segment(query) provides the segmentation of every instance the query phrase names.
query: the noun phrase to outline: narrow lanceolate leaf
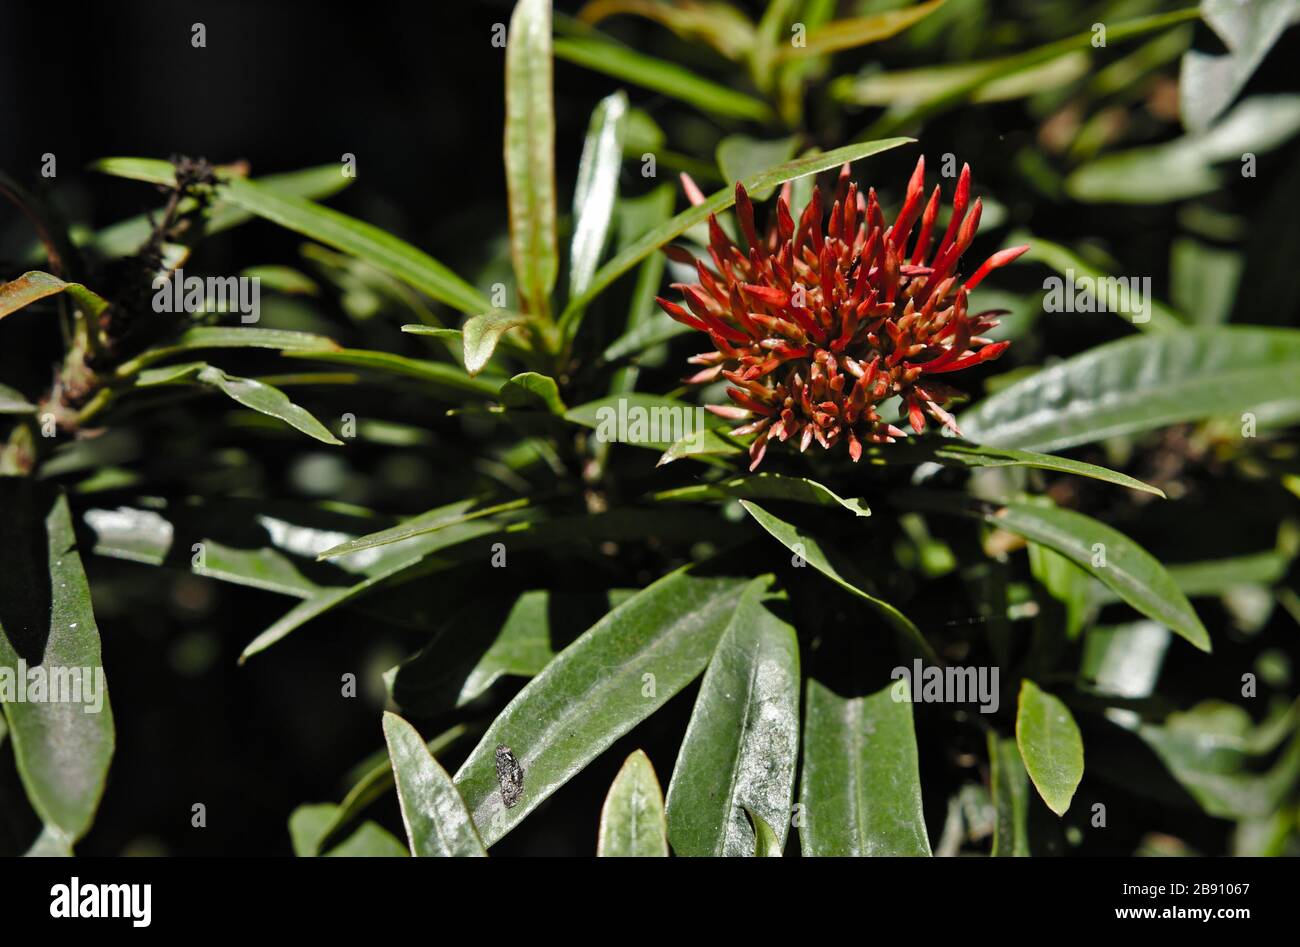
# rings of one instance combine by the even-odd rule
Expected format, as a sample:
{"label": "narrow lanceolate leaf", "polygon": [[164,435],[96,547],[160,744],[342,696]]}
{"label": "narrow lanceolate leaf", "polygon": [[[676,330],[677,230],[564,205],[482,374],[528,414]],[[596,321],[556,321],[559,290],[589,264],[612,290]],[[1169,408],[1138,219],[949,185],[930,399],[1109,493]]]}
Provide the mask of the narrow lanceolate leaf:
{"label": "narrow lanceolate leaf", "polygon": [[872,446],[865,453],[867,464],[878,464],[930,462],[946,466],[968,468],[1022,466],[1081,476],[1165,497],[1162,490],[1125,474],[1097,465],[1071,459],[1032,451],[965,443],[947,438],[907,444]]}
{"label": "narrow lanceolate leaf", "polygon": [[[486,844],[491,845],[520,823],[531,811],[627,731],[653,713],[703,671],[736,606],[745,584],[742,579],[703,577],[679,570],[657,581],[608,614],[563,651],[507,705],[454,778]],[[507,808],[498,779],[496,748],[507,746],[523,769],[522,794]]]}
{"label": "narrow lanceolate leaf", "polygon": [[0,285],[0,319],[37,301],[61,293],[67,293],[77,306],[92,317],[99,315],[109,305],[106,301],[79,283],[67,282],[53,275],[39,271],[30,271],[18,278]]}
{"label": "narrow lanceolate leaf", "polygon": [[439,765],[414,727],[398,715],[384,712],[383,727],[395,777],[400,807],[412,855],[428,857],[484,857],[486,853],[465,804],[446,771]]}
{"label": "narrow lanceolate leaf", "polygon": [[773,612],[763,593],[771,577],[756,579],[747,588],[709,664],[671,777],[667,804],[669,835],[675,853],[684,856],[749,856],[755,853],[756,835],[744,811],[751,810],[776,831],[780,850],[788,827],[798,752],[799,658],[795,630]]}
{"label": "narrow lanceolate leaf", "polygon": [[483,506],[472,500],[461,501],[425,512],[397,526],[348,541],[325,550],[317,555],[318,560],[330,559],[367,549],[389,545],[465,522],[524,507],[529,503],[526,497],[497,504]]}
{"label": "narrow lanceolate leaf", "polygon": [[[255,180],[258,185],[275,193],[315,201],[324,199],[348,186],[354,179],[344,174],[343,165],[335,163],[279,174],[260,176]],[[106,257],[124,256],[136,253],[152,235],[153,225],[150,215],[140,214],[104,228],[90,236],[87,244]],[[236,227],[252,219],[254,215],[243,209],[228,204],[217,197],[203,231],[210,235]],[[149,176],[156,183],[175,186],[174,164],[155,159],[149,162],[155,169]],[[91,168],[109,173],[117,173],[116,161],[132,159],[105,159]],[[193,210],[198,203],[191,198],[185,198],[178,204],[178,211],[183,214]]]}
{"label": "narrow lanceolate leaf", "polygon": [[772,109],[763,101],[702,77],[675,63],[650,56],[595,34],[558,39],[555,43],[555,56],[566,61],[661,93],[719,116],[765,122],[772,117]]}
{"label": "narrow lanceolate leaf", "polygon": [[667,857],[669,853],[667,841],[663,794],[651,762],[644,752],[638,749],[627,758],[611,786],[601,811],[597,848],[597,857]]}
{"label": "narrow lanceolate leaf", "polygon": [[968,503],[947,497],[927,499],[917,501],[918,507],[979,517],[989,524],[1055,550],[1094,576],[1128,604],[1148,617],[1168,627],[1203,651],[1212,650],[1208,633],[1187,598],[1161,563],[1130,538],[1109,526],[1076,511],[1026,502],[1009,502],[1001,505]]}
{"label": "narrow lanceolate leaf", "polygon": [[[355,560],[356,581],[346,584],[312,587],[295,607],[259,634],[246,646],[239,659],[241,663],[253,655],[265,650],[314,618],[365,595],[417,566],[436,551],[449,548],[501,530],[501,522],[495,518],[485,518],[448,525],[434,532],[413,536],[400,542],[360,552],[355,556],[337,560],[341,569]],[[322,551],[317,543],[331,541],[331,537],[318,535],[309,536],[309,543],[315,548],[301,550],[314,555]]]}
{"label": "narrow lanceolate leaf", "polygon": [[779,518],[752,501],[741,499],[740,504],[765,530],[799,557],[842,588],[865,601],[908,641],[911,646],[926,657],[934,657],[933,650],[914,623],[893,605],[869,593],[862,588],[863,581],[855,576],[851,561],[830,545],[820,542],[793,524]]}
{"label": "narrow lanceolate leaf", "polygon": [[816,56],[878,42],[896,35],[923,19],[943,4],[945,0],[930,0],[921,3],[870,15],[831,22],[811,32],[802,46],[788,45],[781,54],[784,58]]}
{"label": "narrow lanceolate leaf", "polygon": [[470,378],[457,366],[425,359],[411,358],[381,351],[354,349],[342,349],[335,351],[320,349],[286,350],[283,354],[287,357],[347,365],[416,380],[425,384],[431,393],[458,401],[466,395],[482,398],[495,394],[500,384],[489,379]]}
{"label": "narrow lanceolate leaf", "polygon": [[518,291],[524,310],[533,315],[547,317],[558,270],[554,150],[555,128],[552,94],[551,0],[518,0],[511,18],[506,51],[506,97],[505,160],[509,207],[511,253]]}
{"label": "narrow lanceolate leaf", "polygon": [[218,190],[219,198],[227,203],[334,248],[357,257],[435,299],[463,312],[475,312],[490,308],[490,303],[479,291],[429,255],[378,227],[302,198],[273,190],[251,180],[230,178]]}
{"label": "narrow lanceolate leaf", "polygon": [[931,851],[924,820],[911,699],[903,680],[875,693],[850,699],[838,695],[812,678],[807,682],[804,730],[804,753],[800,795],[800,843],[804,856],[929,856]]}
{"label": "narrow lanceolate leaf", "polygon": [[968,439],[993,446],[1053,451],[1122,434],[1131,434],[1177,423],[1216,417],[1238,417],[1245,412],[1300,411],[1300,330],[1245,327],[1219,327],[1133,337],[1102,345],[1037,373],[1003,389],[963,414],[958,420]]}
{"label": "narrow lanceolate leaf", "polygon": [[463,353],[465,368],[470,376],[475,376],[486,366],[502,336],[509,330],[524,325],[527,321],[526,317],[520,314],[501,310],[493,310],[475,315],[466,320],[462,330],[463,340]]}
{"label": "narrow lanceolate leaf", "polygon": [[991,793],[995,814],[993,841],[991,854],[995,857],[1028,857],[1031,853],[1028,839],[1029,781],[1015,741],[1010,739],[1001,739],[991,731],[988,735]]}
{"label": "narrow lanceolate leaf", "polygon": [[113,718],[106,689],[99,636],[66,498],[48,486],[17,478],[0,478],[0,696],[16,766],[31,806],[45,824],[72,842],[86,834],[101,798],[114,748]]}
{"label": "narrow lanceolate leaf", "polygon": [[1016,740],[1025,768],[1043,800],[1060,817],[1067,811],[1084,771],[1083,743],[1077,725],[1065,704],[1027,679],[1022,682],[1016,720]]}
{"label": "narrow lanceolate leaf", "polygon": [[628,106],[626,94],[619,91],[602,100],[592,115],[579,166],[573,206],[574,229],[571,245],[569,269],[569,296],[579,296],[585,291],[595,273],[608,232],[618,190],[618,178],[622,160],[624,120]]}
{"label": "narrow lanceolate leaf", "polygon": [[[642,260],[692,227],[707,220],[710,214],[716,214],[732,206],[735,201],[735,186],[727,186],[710,196],[704,203],[690,208],[651,230],[631,243],[597,271],[585,293],[569,301],[564,318],[568,318],[569,311],[583,308],[615,280]],[[742,182],[747,192],[758,193],[790,180],[810,175],[879,153],[913,141],[908,138],[891,138],[850,145],[824,153],[803,157],[746,177]]]}
{"label": "narrow lanceolate leaf", "polygon": [[[385,795],[393,788],[395,780],[391,758],[384,752],[377,755],[375,765],[365,771],[349,790],[340,804],[331,807],[327,817],[320,825],[316,839],[318,844],[315,850],[297,853],[314,855],[332,848],[339,840],[347,829],[371,803]],[[458,724],[426,742],[427,749],[436,758],[472,729],[466,724]],[[398,847],[404,855],[405,850],[399,843]]]}
{"label": "narrow lanceolate leaf", "polygon": [[230,375],[216,367],[202,363],[189,363],[160,369],[147,369],[137,375],[136,385],[142,387],[192,380],[220,391],[238,403],[262,414],[281,420],[318,441],[339,446],[343,444],[326,427],[309,412],[293,402],[280,389],[256,380]]}
{"label": "narrow lanceolate leaf", "polygon": [[660,492],[654,495],[655,500],[687,502],[716,498],[731,498],[755,500],[779,500],[825,506],[840,506],[859,516],[870,516],[870,510],[862,500],[842,498],[823,485],[810,479],[770,473],[761,473],[728,479],[714,483],[693,485]]}
{"label": "narrow lanceolate leaf", "polygon": [[176,355],[196,350],[222,348],[252,348],[322,352],[339,351],[340,345],[328,337],[308,332],[248,327],[203,326],[187,330],[173,341],[147,350],[119,367],[115,373],[120,377],[127,377],[146,366]]}

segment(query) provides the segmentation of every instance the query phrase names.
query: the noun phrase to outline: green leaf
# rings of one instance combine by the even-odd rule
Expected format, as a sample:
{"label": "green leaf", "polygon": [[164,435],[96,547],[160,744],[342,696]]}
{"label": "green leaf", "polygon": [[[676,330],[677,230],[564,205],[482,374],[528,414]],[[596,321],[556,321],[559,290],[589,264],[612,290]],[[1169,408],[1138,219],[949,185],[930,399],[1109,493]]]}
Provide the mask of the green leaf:
{"label": "green leaf", "polygon": [[489,506],[478,506],[478,501],[472,499],[460,501],[425,512],[395,527],[366,535],[329,548],[317,555],[317,560],[326,560],[368,549],[397,543],[459,524],[527,506],[530,501],[525,497]]}
{"label": "green leaf", "polygon": [[499,389],[500,381],[487,378],[470,378],[457,366],[428,360],[411,358],[381,351],[346,349],[332,351],[322,350],[287,350],[282,353],[286,357],[349,365],[403,377],[413,378],[429,386],[430,391],[453,401],[467,395],[485,398],[494,396]]}
{"label": "green leaf", "polygon": [[1068,810],[1084,770],[1083,744],[1079,730],[1065,704],[1051,694],[1043,691],[1032,681],[1024,679],[1020,690],[1016,721],[1016,742],[1027,773],[1047,806],[1060,817]]}
{"label": "green leaf", "polygon": [[746,589],[710,661],[681,746],[668,791],[667,804],[669,835],[674,852],[681,856],[749,856],[755,851],[756,837],[744,814],[748,808],[772,826],[780,826],[778,850],[783,847],[790,814],[798,749],[799,709],[799,648],[793,627],[772,612],[763,597],[771,576],[755,579]]}
{"label": "green leaf", "polygon": [[995,732],[989,731],[987,740],[990,763],[990,785],[995,814],[993,841],[991,855],[995,857],[1028,857],[1031,853],[1028,838],[1029,780],[1015,741],[1011,739],[1000,739]]}
{"label": "green leaf", "polygon": [[612,395],[571,408],[564,415],[565,420],[595,430],[598,442],[625,443],[661,451],[671,447],[679,437],[691,437],[701,430],[700,425],[720,425],[724,422],[699,407],[665,396],[630,392]]}
{"label": "green leaf", "polygon": [[359,555],[358,572],[365,578],[346,584],[315,587],[300,603],[254,638],[245,648],[239,658],[240,663],[268,648],[313,618],[371,592],[398,576],[418,566],[433,553],[501,530],[501,523],[494,519],[484,518],[446,525],[431,533],[423,533]]}
{"label": "green leaf", "polygon": [[1080,687],[1099,694],[1138,699],[1150,697],[1154,691],[1171,637],[1168,629],[1152,621],[1141,620],[1116,626],[1093,626],[1086,631],[1078,675]]}
{"label": "green leaf", "polygon": [[1189,129],[1204,131],[1223,112],[1241,90],[1295,16],[1294,0],[1255,0],[1249,4],[1225,0],[1201,0],[1201,16],[1227,47],[1226,54],[1212,54],[1189,49],[1182,60],[1179,82],[1180,111],[1184,123]]}
{"label": "green leaf", "polygon": [[[328,850],[333,846],[344,829],[357,819],[362,811],[393,788],[395,780],[391,759],[385,747],[372,767],[365,769],[338,806],[334,806],[314,836],[315,845],[307,851],[294,851],[300,855],[318,855],[322,849]],[[426,743],[428,751],[436,758],[472,729],[466,724],[457,724]],[[404,855],[408,852],[405,846],[393,839],[398,854]]]}
{"label": "green leaf", "polygon": [[524,325],[529,320],[521,314],[500,310],[493,310],[469,317],[462,328],[463,338],[463,354],[466,372],[471,376],[477,376],[487,364],[501,338],[507,331]]}
{"label": "green leaf", "polygon": [[871,465],[896,463],[936,463],[947,467],[990,468],[1022,466],[1081,476],[1164,497],[1164,492],[1153,486],[1122,473],[1089,463],[1037,452],[967,443],[949,438],[928,438],[892,445],[870,446],[864,453],[865,462]]}
{"label": "green leaf", "polygon": [[[1040,262],[1055,270],[1060,276],[1060,289],[1049,292],[1044,299],[1043,307],[1053,306],[1052,311],[1063,310],[1067,301],[1093,306],[1099,312],[1111,311],[1144,332],[1156,332],[1183,329],[1185,322],[1184,318],[1150,296],[1149,292],[1141,293],[1136,289],[1124,289],[1125,283],[1111,282],[1115,278],[1092,266],[1078,254],[1064,246],[1030,234],[1015,234],[1012,239],[1030,243],[1030,249],[1021,258],[1022,262]],[[1052,300],[1052,292],[1060,293],[1060,300]],[[1112,286],[1118,289],[1113,294],[1107,289]]]}
{"label": "green leaf", "polygon": [[16,279],[0,285],[0,319],[33,303],[53,295],[66,292],[73,300],[75,304],[91,318],[98,316],[109,305],[106,301],[79,283],[70,283],[50,274],[39,271],[30,271]]}
{"label": "green leaf", "polygon": [[654,91],[687,103],[701,110],[721,117],[767,122],[773,117],[772,109],[761,100],[708,80],[677,64],[644,54],[615,42],[597,33],[588,35],[555,39],[554,52],[557,58]]}
{"label": "green leaf", "polygon": [[312,352],[331,352],[340,350],[338,343],[327,337],[307,332],[246,327],[205,326],[188,329],[172,342],[149,349],[119,366],[115,373],[119,377],[128,377],[144,367],[178,354],[205,349],[232,348],[255,348]]}
{"label": "green leaf", "polygon": [[289,821],[290,836],[295,855],[299,857],[312,857],[322,854],[331,857],[401,857],[407,854],[406,848],[389,832],[373,822],[366,821],[345,838],[323,852],[319,851],[327,842],[326,835],[328,828],[337,817],[339,807],[331,804],[300,805],[292,814]]}
{"label": "green leaf", "polygon": [[1027,549],[1031,574],[1043,587],[1048,594],[1060,603],[1064,611],[1064,629],[1067,639],[1074,640],[1083,629],[1089,606],[1091,580],[1087,573],[1067,558],[1038,543],[1028,542]]}
{"label": "green leaf", "polygon": [[840,77],[830,84],[829,91],[836,100],[859,106],[919,106],[954,95],[963,96],[976,103],[998,102],[1030,97],[1036,94],[1075,82],[1090,70],[1090,58],[1087,53],[1077,49],[1060,53],[1050,59],[1023,67],[1020,55],[993,59]]}
{"label": "green leaf", "polygon": [[441,302],[465,312],[475,312],[489,307],[487,300],[473,287],[440,263],[420,250],[379,228],[336,211],[303,199],[275,193],[249,180],[231,179],[218,191],[226,201],[279,225],[359,258]]}
{"label": "green leaf", "polygon": [[[1095,31],[1089,30],[1006,57],[969,64],[979,66],[955,84],[946,84],[918,104],[904,102],[889,111],[868,128],[863,137],[869,137],[915,126],[921,122],[974,97],[992,83],[1058,58],[1075,49],[1091,50],[1096,39]],[[1199,12],[1194,6],[1183,9],[1125,20],[1107,23],[1107,42],[1112,45],[1155,31],[1166,29],[1198,18]]]}
{"label": "green leaf", "polygon": [[761,473],[705,484],[699,484],[662,491],[653,495],[653,499],[660,501],[694,502],[707,499],[730,498],[757,500],[781,500],[829,507],[840,506],[861,517],[870,515],[870,510],[863,501],[856,499],[844,499],[823,485],[810,479],[767,473]]}
{"label": "green leaf", "polygon": [[292,427],[323,443],[341,446],[341,442],[311,414],[293,402],[279,389],[253,379],[229,375],[217,367],[196,362],[159,369],[146,369],[136,376],[137,388],[192,380],[220,391],[238,403],[260,413],[283,421]]}
{"label": "green leaf", "polygon": [[684,458],[692,458],[708,464],[716,458],[744,453],[744,447],[732,439],[726,434],[717,430],[707,429],[700,435],[694,434],[677,440],[665,450],[657,462],[655,467],[661,467]]}
{"label": "green leaf", "polygon": [[1099,346],[1004,388],[961,415],[958,422],[969,439],[994,446],[1054,451],[1120,434],[1131,434],[1182,422],[1268,410],[1294,411],[1300,407],[1300,329],[1221,327],[1127,338]]}
{"label": "green leaf", "polygon": [[592,115],[579,166],[573,205],[574,231],[572,236],[569,267],[569,296],[580,296],[588,287],[595,272],[605,243],[618,192],[618,179],[623,156],[623,125],[628,106],[626,94],[620,91],[601,100]]}
{"label": "green leaf", "polygon": [[1237,299],[1246,255],[1239,249],[1222,249],[1189,237],[1179,237],[1172,240],[1170,256],[1171,301],[1180,309],[1191,314],[1194,323],[1201,326],[1216,326],[1227,323]]}
{"label": "green leaf", "polygon": [[1161,563],[1131,539],[1113,528],[1082,513],[1034,502],[1014,501],[1001,504],[982,503],[932,496],[916,497],[917,508],[981,518],[989,525],[1018,535],[1056,551],[1095,577],[1136,610],[1169,628],[1203,651],[1211,651],[1209,635],[1190,603]]}
{"label": "green leaf", "polygon": [[[354,179],[345,175],[340,164],[334,163],[285,173],[260,176],[255,180],[259,186],[276,194],[315,201],[324,199],[347,187]],[[91,236],[87,244],[105,257],[119,257],[136,253],[152,235],[153,227],[150,215],[141,214],[101,229]],[[231,229],[253,219],[253,214],[225,202],[218,197],[214,200],[203,233],[211,235]],[[174,166],[167,161],[147,161],[153,167],[149,176],[142,179],[169,186],[175,185]],[[133,159],[106,159],[91,168],[116,174],[114,162]],[[183,198],[178,206],[179,213],[186,213],[198,206],[194,198]]]}
{"label": "green leaf", "polygon": [[484,857],[486,852],[463,800],[445,770],[439,765],[414,727],[396,714],[384,712],[383,727],[395,777],[403,823],[406,829],[412,855],[424,857]]}
{"label": "green leaf", "polygon": [[747,55],[754,41],[754,26],[742,11],[721,0],[688,0],[684,2],[663,2],[659,0],[590,0],[579,13],[578,18],[581,22],[593,25],[610,16],[621,14],[639,15],[660,23],[688,42],[699,40],[707,43],[728,59],[739,61]]}
{"label": "green leaf", "polygon": [[745,813],[755,839],[755,844],[752,853],[753,857],[783,857],[784,843],[773,828],[759,815],[749,808],[745,807]]}
{"label": "green leaf", "polygon": [[[1293,737],[1269,768],[1260,772],[1245,765],[1247,757],[1268,754],[1295,726],[1294,704],[1286,714],[1253,728],[1244,708],[1208,702],[1182,714],[1171,714],[1164,725],[1140,724],[1136,732],[1182,789],[1210,816],[1230,819],[1261,818],[1279,810],[1300,778],[1300,737]],[[1233,717],[1240,722],[1233,727]]]}
{"label": "green leaf", "polygon": [[842,588],[866,602],[915,649],[927,657],[933,657],[934,652],[917,627],[899,610],[887,602],[870,594],[861,587],[866,581],[856,575],[852,563],[839,551],[802,531],[795,525],[777,517],[750,500],[741,499],[740,504],[766,531],[800,558]]}
{"label": "green leaf", "polygon": [[841,697],[819,682],[810,678],[806,686],[803,769],[800,790],[800,843],[804,856],[929,856],[931,851],[924,819],[911,700],[903,679],[873,694],[851,699]]}
{"label": "green leaf", "polygon": [[25,396],[21,392],[4,385],[0,385],[0,415],[15,415],[32,414],[36,412],[37,407],[27,401]]}
{"label": "green leaf", "polygon": [[393,700],[405,711],[418,716],[430,716],[463,706],[481,695],[504,674],[530,678],[541,672],[556,654],[553,649],[564,646],[628,596],[621,592],[562,592],[536,588],[517,596],[506,594],[477,598],[453,614],[420,651],[384,675]]}
{"label": "green leaf", "polygon": [[[199,576],[314,602],[320,613],[332,606],[352,603],[383,580],[420,561],[413,553],[443,551],[450,566],[469,551],[459,546],[501,529],[500,523],[482,520],[456,525],[401,546],[394,545],[318,564],[318,553],[392,520],[337,512],[301,504],[228,500],[218,503],[176,502],[166,505],[145,499],[140,506],[87,509],[83,519],[95,537],[94,553],[147,565],[180,568]],[[376,596],[355,605],[359,610],[393,625],[426,633],[437,628],[443,616],[435,603],[413,602],[401,596]],[[311,616],[294,613],[299,624]]]}
{"label": "green leaf", "polygon": [[[522,308],[531,315],[549,318],[550,296],[559,270],[556,228],[555,159],[555,123],[552,98],[551,0],[518,0],[511,17],[506,50],[506,93],[505,160],[509,207],[511,255]],[[474,375],[478,368],[470,368],[467,327],[466,365]]]}
{"label": "green leaf", "polygon": [[1105,154],[1075,169],[1066,180],[1066,191],[1078,201],[1146,205],[1177,201],[1221,190],[1225,178],[1215,165],[1227,165],[1233,174],[1240,174],[1243,155],[1265,153],[1280,147],[1300,131],[1300,95],[1258,95],[1243,101],[1210,129],[1159,144]]}
{"label": "green leaf", "polygon": [[944,0],[928,0],[918,4],[855,18],[833,21],[811,32],[802,46],[790,46],[784,49],[778,58],[810,57],[858,47],[888,39],[902,32],[929,15],[943,5]]}
{"label": "green leaf", "polygon": [[641,322],[623,334],[606,348],[601,357],[604,362],[615,362],[630,356],[640,355],[647,349],[682,335],[694,332],[692,328],[674,320],[664,320],[652,318]]}
{"label": "green leaf", "polygon": [[535,372],[525,372],[514,376],[502,385],[499,393],[500,403],[509,408],[540,409],[562,417],[567,409],[560,395],[555,378]]}
{"label": "green leaf", "polygon": [[[772,140],[762,140],[735,133],[721,140],[716,148],[716,161],[725,181],[732,183],[747,178],[793,159],[798,150],[799,136],[793,136]],[[752,200],[765,200],[771,196],[772,188],[750,195]]]}
{"label": "green leaf", "polygon": [[[65,496],[45,485],[18,478],[0,478],[0,695],[17,769],[31,806],[44,823],[74,842],[90,828],[103,791],[114,748],[113,716],[106,689],[99,634]],[[41,698],[33,687],[43,682]]]}
{"label": "green leaf", "polygon": [[[694,226],[707,220],[708,216],[729,209],[735,202],[735,187],[727,186],[710,196],[703,204],[691,207],[647,233],[621,251],[595,274],[591,285],[585,293],[569,301],[566,311],[583,308],[615,280],[650,254]],[[871,156],[913,141],[907,138],[892,138],[854,144],[830,151],[797,159],[748,177],[742,181],[747,191],[757,193],[796,178],[814,174],[850,162]]]}
{"label": "green leaf", "polygon": [[417,324],[407,324],[400,327],[402,332],[409,334],[434,337],[434,338],[459,339],[463,336],[462,330],[457,329]]}
{"label": "green leaf", "polygon": [[[654,712],[703,671],[736,606],[745,583],[740,579],[703,577],[679,570],[657,581],[608,614],[564,650],[505,707],[455,777],[485,844],[492,845],[523,820],[531,811],[625,733]],[[503,804],[496,773],[495,750],[501,743],[511,748],[524,770],[521,800],[509,809]]]}
{"label": "green leaf", "polygon": [[72,839],[59,829],[45,824],[40,834],[25,853],[23,857],[70,857],[74,855]]}
{"label": "green leaf", "polygon": [[639,748],[627,757],[610,788],[601,811],[598,835],[597,857],[667,857],[669,853],[667,841],[663,794],[650,760]]}

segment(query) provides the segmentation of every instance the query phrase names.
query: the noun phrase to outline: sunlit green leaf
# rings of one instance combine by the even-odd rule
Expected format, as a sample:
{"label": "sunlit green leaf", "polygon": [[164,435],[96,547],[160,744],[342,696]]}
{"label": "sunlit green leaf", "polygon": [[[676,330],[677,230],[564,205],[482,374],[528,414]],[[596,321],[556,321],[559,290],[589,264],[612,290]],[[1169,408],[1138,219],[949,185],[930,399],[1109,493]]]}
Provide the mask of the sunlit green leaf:
{"label": "sunlit green leaf", "polygon": [[1065,704],[1027,679],[1022,681],[1016,719],[1016,742],[1030,778],[1048,807],[1060,817],[1067,811],[1084,771],[1084,756],[1082,740],[1077,725]]}
{"label": "sunlit green leaf", "polygon": [[[745,583],[740,579],[700,577],[680,570],[657,581],[607,615],[563,651],[506,706],[454,778],[485,842],[490,846],[522,821],[531,811],[627,731],[656,710],[703,671],[736,606]],[[512,808],[504,806],[498,783],[495,759],[497,745],[510,747],[524,771],[521,798]]]}
{"label": "sunlit green leaf", "polygon": [[1215,417],[1239,419],[1243,412],[1300,411],[1300,330],[1239,327],[1206,328],[1123,339],[1093,348],[1002,389],[959,416],[958,423],[970,440],[995,446],[1054,451],[1116,435],[1137,433],[1176,423]]}
{"label": "sunlit green leaf", "polygon": [[911,700],[903,680],[874,693],[848,700],[812,678],[806,684],[803,763],[800,791],[800,844],[804,856],[929,856],[931,851],[924,819]]}
{"label": "sunlit green leaf", "polygon": [[437,762],[414,727],[396,714],[384,712],[383,727],[392,763],[402,816],[412,855],[426,857],[484,857],[486,853],[466,806],[450,777]]}
{"label": "sunlit green leaf", "polygon": [[763,101],[701,77],[676,63],[650,56],[594,33],[589,35],[557,38],[554,45],[555,56],[560,59],[669,96],[719,116],[765,122],[772,118],[772,110]]}
{"label": "sunlit green leaf", "polygon": [[621,90],[601,100],[592,115],[578,170],[573,209],[574,224],[569,263],[569,296],[579,296],[586,290],[597,268],[609,229],[618,190],[618,178],[622,160],[624,119],[628,108],[626,95]]}
{"label": "sunlit green leaf", "polygon": [[20,478],[0,478],[0,696],[17,770],[31,806],[43,822],[71,840],[80,839],[90,827],[103,792],[114,749],[113,715],[107,695],[99,634],[66,498],[51,487]]}
{"label": "sunlit green leaf", "polygon": [[669,835],[675,854],[686,856],[749,856],[755,852],[756,836],[744,812],[748,808],[776,830],[780,850],[788,827],[798,752],[799,708],[798,643],[793,628],[774,611],[781,603],[763,600],[768,578],[757,579],[747,587],[710,661],[672,775],[667,800]]}
{"label": "sunlit green leaf", "polygon": [[628,756],[611,786],[601,811],[597,847],[597,857],[668,857],[668,852],[663,794],[651,762],[641,749]]}

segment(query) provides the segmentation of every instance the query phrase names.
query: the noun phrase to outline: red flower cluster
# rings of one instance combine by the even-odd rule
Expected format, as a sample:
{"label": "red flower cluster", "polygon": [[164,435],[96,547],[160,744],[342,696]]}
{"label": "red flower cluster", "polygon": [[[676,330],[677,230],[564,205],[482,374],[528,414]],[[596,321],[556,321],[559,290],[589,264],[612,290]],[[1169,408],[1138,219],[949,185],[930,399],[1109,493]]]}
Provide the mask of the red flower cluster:
{"label": "red flower cluster", "polygon": [[[742,185],[736,184],[736,211],[749,253],[732,244],[712,214],[709,218],[711,268],[681,248],[668,247],[669,256],[697,267],[699,283],[673,285],[685,295],[686,307],[658,297],[657,302],[672,318],[708,334],[716,350],[690,359],[705,368],[688,380],[697,383],[727,378],[732,406],[709,406],[718,416],[747,421],[732,434],[758,434],[750,447],[751,471],[760,464],[770,440],[796,438],[802,452],[815,440],[825,449],[845,440],[855,463],[861,455],[863,442],[884,443],[906,434],[879,416],[878,405],[892,395],[902,398],[902,412],[916,432],[924,431],[927,416],[956,432],[955,420],[943,407],[960,393],[935,378],[998,357],[1009,344],[983,338],[1004,311],[968,312],[967,296],[993,269],[1007,264],[1028,249],[1027,245],[996,252],[962,284],[956,265],[975,237],[983,206],[978,198],[970,205],[970,166],[963,167],[955,192],[951,218],[940,240],[933,242],[941,192],[937,184],[924,207],[924,158],[918,161],[896,221],[888,227],[873,188],[864,197],[843,167],[828,220],[818,188],[796,224],[789,207],[790,184],[778,196],[775,221],[764,240],[757,235],[752,203]],[[704,199],[693,182],[682,176],[688,196],[697,205]],[[920,230],[913,242],[910,236],[919,219]]]}

